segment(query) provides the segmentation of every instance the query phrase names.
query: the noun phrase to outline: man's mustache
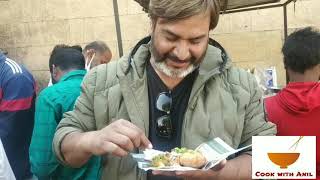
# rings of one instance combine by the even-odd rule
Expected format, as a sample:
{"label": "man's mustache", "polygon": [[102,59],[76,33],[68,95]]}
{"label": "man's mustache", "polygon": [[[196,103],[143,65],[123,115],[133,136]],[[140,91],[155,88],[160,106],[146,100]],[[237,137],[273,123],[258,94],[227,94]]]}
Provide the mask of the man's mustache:
{"label": "man's mustache", "polygon": [[171,60],[179,63],[184,62],[191,62],[192,65],[196,60],[195,56],[194,58],[193,56],[185,60],[182,60],[180,59],[175,55],[171,53],[167,54],[165,54],[162,58],[161,57],[159,61],[161,62],[166,60],[164,59],[169,59]]}

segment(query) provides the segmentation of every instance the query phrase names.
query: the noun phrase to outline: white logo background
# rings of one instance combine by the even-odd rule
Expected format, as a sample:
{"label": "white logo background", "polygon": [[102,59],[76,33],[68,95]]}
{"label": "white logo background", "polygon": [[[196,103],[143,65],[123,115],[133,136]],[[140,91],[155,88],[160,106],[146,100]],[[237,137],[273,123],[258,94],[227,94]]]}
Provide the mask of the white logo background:
{"label": "white logo background", "polygon": [[[299,136],[255,136],[252,140],[252,178],[257,179],[265,178],[270,179],[293,179],[291,178],[300,179],[315,179],[316,175],[316,136],[304,136],[299,142],[296,148],[289,149],[299,138]],[[272,152],[277,153],[294,152],[301,153],[297,161],[291,165],[289,165],[287,169],[282,169],[271,161],[268,157],[267,153]],[[300,176],[296,176],[298,172],[311,173],[312,176]],[[293,173],[295,176],[278,176],[278,173]],[[271,173],[273,172],[275,176],[261,176],[265,173]]]}

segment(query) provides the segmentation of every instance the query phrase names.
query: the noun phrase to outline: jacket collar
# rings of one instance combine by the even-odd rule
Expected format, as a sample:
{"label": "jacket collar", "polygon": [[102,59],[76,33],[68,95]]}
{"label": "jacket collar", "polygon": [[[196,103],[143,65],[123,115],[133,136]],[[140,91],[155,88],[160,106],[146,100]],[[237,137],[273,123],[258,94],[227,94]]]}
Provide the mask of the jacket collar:
{"label": "jacket collar", "polygon": [[66,80],[77,78],[83,78],[85,75],[87,71],[85,70],[73,70],[67,73],[62,76],[59,82],[68,81]]}
{"label": "jacket collar", "polygon": [[216,41],[212,39],[209,39],[209,43],[207,51],[203,61],[200,65],[199,72],[199,74],[204,76],[208,76],[208,78],[214,75],[222,73],[222,72],[231,67],[231,60],[228,55],[224,48]]}

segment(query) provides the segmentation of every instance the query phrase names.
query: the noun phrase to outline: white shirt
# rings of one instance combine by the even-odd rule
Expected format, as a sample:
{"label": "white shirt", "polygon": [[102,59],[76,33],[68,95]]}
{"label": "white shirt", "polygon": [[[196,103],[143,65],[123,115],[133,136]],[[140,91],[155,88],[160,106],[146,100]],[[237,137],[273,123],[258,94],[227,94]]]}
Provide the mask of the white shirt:
{"label": "white shirt", "polygon": [[8,160],[2,143],[0,139],[0,180],[16,180],[16,179],[10,165]]}

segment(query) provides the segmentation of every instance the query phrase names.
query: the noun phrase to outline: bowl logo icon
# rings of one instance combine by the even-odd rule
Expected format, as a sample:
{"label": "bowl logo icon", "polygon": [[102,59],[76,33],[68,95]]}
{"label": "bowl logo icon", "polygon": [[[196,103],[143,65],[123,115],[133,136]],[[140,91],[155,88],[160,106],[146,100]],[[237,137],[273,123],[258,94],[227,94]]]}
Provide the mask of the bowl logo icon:
{"label": "bowl logo icon", "polygon": [[317,177],[316,164],[316,154],[317,150],[316,143],[316,136],[254,136],[252,139],[252,179],[314,179]]}
{"label": "bowl logo icon", "polygon": [[287,169],[289,165],[291,165],[297,161],[300,155],[300,153],[293,153],[289,152],[291,153],[268,153],[268,156],[271,161],[275,164],[279,166],[280,166],[281,169]]}

